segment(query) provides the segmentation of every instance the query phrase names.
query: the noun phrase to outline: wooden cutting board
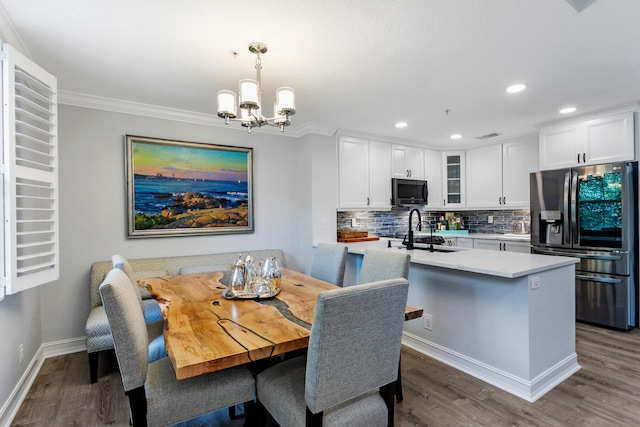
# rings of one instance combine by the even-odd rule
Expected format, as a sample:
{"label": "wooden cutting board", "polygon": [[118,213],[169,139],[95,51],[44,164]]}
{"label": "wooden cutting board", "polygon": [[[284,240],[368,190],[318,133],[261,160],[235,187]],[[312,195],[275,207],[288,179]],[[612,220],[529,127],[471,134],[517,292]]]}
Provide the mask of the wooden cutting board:
{"label": "wooden cutting board", "polygon": [[373,236],[369,236],[367,237],[363,237],[343,238],[338,238],[337,241],[340,242],[357,242],[372,241],[379,240],[379,237]]}

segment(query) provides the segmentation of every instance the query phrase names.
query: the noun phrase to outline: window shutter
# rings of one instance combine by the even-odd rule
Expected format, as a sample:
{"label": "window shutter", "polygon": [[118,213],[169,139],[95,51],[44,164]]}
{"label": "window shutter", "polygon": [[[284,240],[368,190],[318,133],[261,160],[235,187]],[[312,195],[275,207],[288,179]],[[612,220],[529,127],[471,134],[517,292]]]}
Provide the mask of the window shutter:
{"label": "window shutter", "polygon": [[57,83],[55,78],[7,44],[2,44],[2,101],[3,179],[4,265],[5,287],[6,294],[12,294],[59,279],[58,149],[57,130]]}

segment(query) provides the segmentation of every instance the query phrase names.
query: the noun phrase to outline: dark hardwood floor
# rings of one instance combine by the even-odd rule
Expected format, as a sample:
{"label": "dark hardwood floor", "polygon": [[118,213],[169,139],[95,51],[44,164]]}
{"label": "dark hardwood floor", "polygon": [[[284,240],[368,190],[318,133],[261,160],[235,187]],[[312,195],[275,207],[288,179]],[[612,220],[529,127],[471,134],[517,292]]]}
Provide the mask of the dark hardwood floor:
{"label": "dark hardwood floor", "polygon": [[[448,366],[407,348],[403,348],[402,362],[404,401],[396,406],[395,424],[400,427],[422,426],[640,426],[640,329],[620,332],[577,323],[576,344],[579,362],[582,369],[534,403],[527,402]],[[128,426],[128,401],[124,395],[114,356],[101,357],[102,370],[98,384],[89,384],[87,355],[83,352],[47,359],[11,426]],[[242,420],[230,421],[225,410],[182,425],[236,427],[243,424]]]}

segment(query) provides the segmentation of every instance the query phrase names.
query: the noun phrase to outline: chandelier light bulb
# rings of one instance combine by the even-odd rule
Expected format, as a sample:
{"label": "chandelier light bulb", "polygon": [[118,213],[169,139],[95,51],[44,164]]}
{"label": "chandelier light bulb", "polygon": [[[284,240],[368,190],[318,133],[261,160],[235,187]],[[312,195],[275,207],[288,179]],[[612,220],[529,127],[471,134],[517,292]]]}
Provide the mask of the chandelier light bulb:
{"label": "chandelier light bulb", "polygon": [[236,95],[234,92],[227,90],[222,90],[217,93],[218,112],[218,116],[222,118],[234,118],[237,116],[236,103]]}
{"label": "chandelier light bulb", "polygon": [[273,114],[274,118],[273,122],[277,124],[284,123],[286,120],[285,116],[280,113],[280,109],[277,102],[274,102],[273,107]]}
{"label": "chandelier light bulb", "polygon": [[259,98],[258,81],[251,79],[244,79],[239,81],[240,93],[240,99],[239,104],[240,108],[245,109],[255,109],[259,108]]}
{"label": "chandelier light bulb", "polygon": [[276,90],[276,95],[277,103],[280,109],[277,113],[291,115],[295,114],[295,93],[293,89],[289,87],[281,87]]}

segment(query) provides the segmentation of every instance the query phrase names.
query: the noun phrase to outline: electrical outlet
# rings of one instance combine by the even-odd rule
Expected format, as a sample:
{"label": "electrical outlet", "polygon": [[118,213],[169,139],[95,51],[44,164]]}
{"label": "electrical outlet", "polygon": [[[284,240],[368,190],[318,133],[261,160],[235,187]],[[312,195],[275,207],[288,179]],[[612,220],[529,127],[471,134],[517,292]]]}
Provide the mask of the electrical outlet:
{"label": "electrical outlet", "polygon": [[494,222],[494,217],[491,215],[489,215],[488,218],[488,223],[491,224]]}
{"label": "electrical outlet", "polygon": [[18,349],[19,351],[19,364],[22,365],[24,358],[24,347],[22,343],[21,342]]}
{"label": "electrical outlet", "polygon": [[433,319],[431,314],[424,314],[423,317],[424,324],[424,328],[428,330],[432,330],[433,325],[432,324]]}
{"label": "electrical outlet", "polygon": [[529,279],[530,289],[533,290],[538,289],[540,286],[540,277],[538,276],[530,276]]}
{"label": "electrical outlet", "polygon": [[356,218],[351,218],[351,227],[356,227],[357,225]]}

